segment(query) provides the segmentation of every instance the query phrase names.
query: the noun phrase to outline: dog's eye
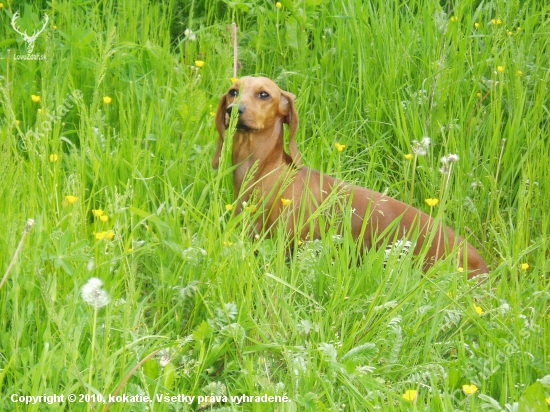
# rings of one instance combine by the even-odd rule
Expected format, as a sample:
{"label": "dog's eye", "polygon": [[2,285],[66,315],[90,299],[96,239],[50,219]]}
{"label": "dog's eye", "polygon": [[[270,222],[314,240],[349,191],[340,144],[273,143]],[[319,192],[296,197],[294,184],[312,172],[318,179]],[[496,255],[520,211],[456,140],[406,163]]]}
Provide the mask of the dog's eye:
{"label": "dog's eye", "polygon": [[236,97],[238,94],[239,93],[237,89],[232,89],[227,93],[232,97]]}
{"label": "dog's eye", "polygon": [[258,97],[261,99],[268,99],[270,96],[267,92],[263,91],[259,93],[258,92]]}

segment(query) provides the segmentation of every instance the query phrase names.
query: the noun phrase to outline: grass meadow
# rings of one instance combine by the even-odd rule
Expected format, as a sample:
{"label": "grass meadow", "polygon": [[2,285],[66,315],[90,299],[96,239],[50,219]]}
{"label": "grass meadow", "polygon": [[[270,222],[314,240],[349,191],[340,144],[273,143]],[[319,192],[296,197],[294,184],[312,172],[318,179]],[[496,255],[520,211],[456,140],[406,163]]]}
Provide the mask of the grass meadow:
{"label": "grass meadow", "polygon": [[[0,409],[6,411],[529,411],[547,411],[550,400],[550,133],[549,128],[550,6],[539,0],[408,0],[281,0],[175,0],[31,1],[3,0],[0,17],[0,277]],[[305,163],[326,173],[394,196],[444,220],[467,237],[485,258],[492,272],[484,284],[469,280],[451,261],[440,263],[425,274],[413,256],[385,258],[384,250],[371,250],[360,265],[352,239],[328,231],[321,241],[303,241],[287,264],[285,234],[270,239],[249,237],[250,213],[234,217],[228,205],[234,204],[230,159],[217,171],[210,166],[217,138],[213,116],[220,96],[229,88],[233,76],[232,21],[238,25],[239,75],[266,75],[297,96],[300,127],[296,138]],[[25,60],[30,47],[10,25],[15,11],[17,28],[30,34],[50,18],[34,45],[35,60]],[[24,404],[24,396],[65,395],[60,402]],[[14,264],[10,265],[29,218],[35,219]],[[416,142],[431,138],[425,154],[418,153]],[[442,164],[441,157],[458,154],[458,162]],[[242,403],[230,396],[255,396]],[[429,207],[424,199],[438,199],[437,205]]]}

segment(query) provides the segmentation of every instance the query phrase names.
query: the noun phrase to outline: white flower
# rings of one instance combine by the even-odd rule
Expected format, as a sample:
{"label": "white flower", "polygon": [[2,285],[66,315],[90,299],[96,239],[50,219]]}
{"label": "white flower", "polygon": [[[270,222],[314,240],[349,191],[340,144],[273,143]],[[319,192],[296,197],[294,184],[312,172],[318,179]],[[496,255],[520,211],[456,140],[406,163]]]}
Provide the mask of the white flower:
{"label": "white flower", "polygon": [[109,304],[110,298],[107,292],[102,287],[104,282],[100,279],[93,277],[82,287],[81,292],[83,300],[90,305],[95,308],[100,308]]}

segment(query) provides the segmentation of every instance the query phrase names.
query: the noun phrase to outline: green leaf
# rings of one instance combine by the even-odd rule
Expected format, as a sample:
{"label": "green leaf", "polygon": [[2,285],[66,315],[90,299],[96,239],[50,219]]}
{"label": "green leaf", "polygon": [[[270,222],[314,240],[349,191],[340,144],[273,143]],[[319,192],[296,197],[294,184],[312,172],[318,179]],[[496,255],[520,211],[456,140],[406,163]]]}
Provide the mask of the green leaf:
{"label": "green leaf", "polygon": [[168,389],[171,389],[175,380],[176,376],[176,372],[175,374],[176,369],[173,363],[171,362],[164,367],[164,369],[163,386]]}
{"label": "green leaf", "polygon": [[546,411],[548,410],[548,406],[546,402],[543,384],[537,381],[526,389],[519,401],[519,412],[531,412]]}
{"label": "green leaf", "polygon": [[193,338],[197,341],[201,341],[203,340],[211,337],[213,332],[212,327],[205,321],[203,321],[199,327],[193,332]]}

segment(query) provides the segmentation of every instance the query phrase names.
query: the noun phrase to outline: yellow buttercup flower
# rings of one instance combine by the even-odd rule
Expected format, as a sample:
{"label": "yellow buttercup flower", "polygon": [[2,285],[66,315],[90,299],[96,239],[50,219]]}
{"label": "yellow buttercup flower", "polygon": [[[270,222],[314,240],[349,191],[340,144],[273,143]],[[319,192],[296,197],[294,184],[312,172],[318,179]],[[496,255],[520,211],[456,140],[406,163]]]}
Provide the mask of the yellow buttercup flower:
{"label": "yellow buttercup flower", "polygon": [[233,205],[231,204],[226,204],[225,207],[226,211],[230,211],[233,210]]}
{"label": "yellow buttercup flower", "polygon": [[452,16],[450,19],[451,22],[458,22],[459,20],[458,16]]}
{"label": "yellow buttercup flower", "polygon": [[205,62],[201,60],[199,60],[195,61],[195,63],[196,67],[201,68],[203,68],[205,66]]}
{"label": "yellow buttercup flower", "polygon": [[0,3],[0,9],[4,8],[4,4],[2,3]]}
{"label": "yellow buttercup flower", "polygon": [[101,222],[107,222],[109,220],[109,216],[107,215],[101,215],[99,218]]}
{"label": "yellow buttercup flower", "polygon": [[231,77],[230,79],[233,84],[236,83],[239,79],[235,77]]}
{"label": "yellow buttercup flower", "polygon": [[288,206],[292,203],[292,199],[281,198],[281,202],[284,207]]}
{"label": "yellow buttercup flower", "polygon": [[547,405],[548,403],[550,406],[550,397],[546,398]]}
{"label": "yellow buttercup flower", "polygon": [[522,270],[527,271],[525,270],[529,269],[530,265],[527,263],[522,263],[520,266]]}
{"label": "yellow buttercup flower", "polygon": [[505,70],[504,66],[497,66],[497,70],[499,73],[503,73]]}
{"label": "yellow buttercup flower", "polygon": [[59,157],[57,154],[51,154],[49,157],[50,162],[52,162],[52,163],[57,161]]}
{"label": "yellow buttercup flower", "polygon": [[70,195],[67,195],[65,198],[65,201],[66,199],[67,203],[72,204],[76,203],[78,201],[78,197]]}
{"label": "yellow buttercup flower", "polygon": [[343,151],[346,147],[346,145],[338,143],[335,143],[336,150],[339,152],[343,152]]}
{"label": "yellow buttercup flower", "polygon": [[102,240],[104,239],[111,240],[113,239],[115,235],[113,231],[111,230],[107,231],[104,231],[95,233],[95,236],[96,240]]}
{"label": "yellow buttercup flower", "polygon": [[482,97],[482,94],[483,93],[479,92],[475,95],[480,98]]}
{"label": "yellow buttercup flower", "polygon": [[461,273],[464,272],[464,268],[463,267],[459,267],[458,266],[457,271]]}
{"label": "yellow buttercup flower", "polygon": [[411,160],[413,158],[413,154],[409,153],[407,154],[404,155],[404,156],[406,160]]}
{"label": "yellow buttercup flower", "polygon": [[477,314],[480,315],[484,314],[484,311],[481,307],[474,304],[474,308]]}
{"label": "yellow buttercup flower", "polygon": [[281,9],[282,7],[282,3],[280,2],[276,2],[276,8]]}
{"label": "yellow buttercup flower", "polygon": [[523,77],[523,72],[521,70],[517,70],[516,75],[521,77],[522,75]]}
{"label": "yellow buttercup flower", "polygon": [[37,95],[31,95],[31,100],[35,103],[37,103],[41,101],[41,97]]}
{"label": "yellow buttercup flower", "polygon": [[478,391],[478,387],[474,384],[469,384],[471,385],[463,385],[462,389],[466,395],[470,395],[475,393]]}
{"label": "yellow buttercup flower", "polygon": [[112,98],[110,96],[107,96],[103,97],[103,100],[104,104],[108,105],[112,103]]}
{"label": "yellow buttercup flower", "polygon": [[477,30],[480,26],[480,24],[476,22],[475,24],[474,22],[474,26]]}
{"label": "yellow buttercup flower", "polygon": [[433,207],[439,203],[439,199],[432,198],[428,198],[424,201],[429,205],[427,206]]}
{"label": "yellow buttercup flower", "polygon": [[503,23],[501,19],[491,19],[491,23],[495,25],[501,25]]}
{"label": "yellow buttercup flower", "polygon": [[411,389],[412,390],[408,390],[401,396],[405,399],[412,402],[416,400],[417,398],[417,390]]}
{"label": "yellow buttercup flower", "polygon": [[105,213],[104,210],[100,209],[93,209],[92,212],[94,216],[95,217],[99,217],[103,215]]}
{"label": "yellow buttercup flower", "polygon": [[222,243],[226,246],[230,246],[234,243],[229,241],[225,241]]}

